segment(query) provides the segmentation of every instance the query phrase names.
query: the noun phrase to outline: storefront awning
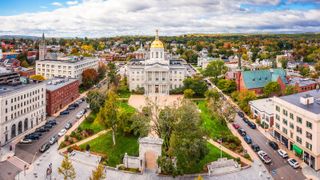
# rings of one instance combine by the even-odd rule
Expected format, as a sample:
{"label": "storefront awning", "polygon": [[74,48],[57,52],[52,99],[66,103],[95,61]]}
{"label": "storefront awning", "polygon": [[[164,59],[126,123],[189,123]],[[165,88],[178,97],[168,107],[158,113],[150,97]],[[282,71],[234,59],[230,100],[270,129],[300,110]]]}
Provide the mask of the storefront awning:
{"label": "storefront awning", "polygon": [[293,149],[298,155],[302,155],[303,151],[303,150],[296,145],[294,143],[293,148]]}

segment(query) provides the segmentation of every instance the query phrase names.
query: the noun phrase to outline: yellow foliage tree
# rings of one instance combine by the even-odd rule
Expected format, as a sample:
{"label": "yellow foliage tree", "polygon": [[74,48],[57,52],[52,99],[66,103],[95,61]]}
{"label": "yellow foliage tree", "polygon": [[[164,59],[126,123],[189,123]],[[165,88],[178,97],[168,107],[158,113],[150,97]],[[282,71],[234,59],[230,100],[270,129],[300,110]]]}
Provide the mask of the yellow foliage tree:
{"label": "yellow foliage tree", "polygon": [[42,75],[36,74],[38,75],[32,75],[31,74],[30,79],[41,81],[47,80],[45,78],[45,77],[42,76]]}

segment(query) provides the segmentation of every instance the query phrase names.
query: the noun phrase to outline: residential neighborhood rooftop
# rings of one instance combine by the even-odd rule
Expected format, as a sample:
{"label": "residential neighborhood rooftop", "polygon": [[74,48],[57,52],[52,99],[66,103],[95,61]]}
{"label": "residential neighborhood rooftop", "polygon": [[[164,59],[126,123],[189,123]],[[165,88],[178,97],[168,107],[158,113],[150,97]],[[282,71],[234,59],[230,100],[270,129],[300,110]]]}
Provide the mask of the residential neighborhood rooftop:
{"label": "residential neighborhood rooftop", "polygon": [[255,108],[265,112],[266,113],[270,115],[274,113],[274,107],[273,109],[274,103],[272,98],[263,98],[265,99],[261,99],[250,101],[249,103],[250,105],[255,107]]}

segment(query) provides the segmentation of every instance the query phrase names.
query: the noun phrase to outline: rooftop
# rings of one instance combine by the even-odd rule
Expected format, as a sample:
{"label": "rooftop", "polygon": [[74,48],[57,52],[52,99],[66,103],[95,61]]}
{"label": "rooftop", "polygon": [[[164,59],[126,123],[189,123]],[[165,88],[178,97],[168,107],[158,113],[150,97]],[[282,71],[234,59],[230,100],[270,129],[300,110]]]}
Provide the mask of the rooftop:
{"label": "rooftop", "polygon": [[265,99],[261,99],[250,101],[249,104],[253,106],[257,109],[261,111],[266,112],[268,114],[273,114],[274,112],[274,107],[273,109],[274,104],[272,99],[270,98],[263,98]]}
{"label": "rooftop", "polygon": [[31,88],[37,86],[41,84],[44,84],[42,83],[35,83],[31,81],[32,82],[26,83],[28,84],[24,83],[20,83],[15,85],[0,85],[0,96],[5,96],[12,93],[16,93],[18,91],[23,91],[25,89]]}
{"label": "rooftop", "polygon": [[296,78],[291,78],[289,82],[290,85],[294,85],[298,84],[298,86],[306,86],[311,85],[316,83],[316,81],[306,78],[304,79],[305,78],[294,77]]}
{"label": "rooftop", "polygon": [[[313,90],[311,91],[310,91],[294,94],[286,96],[278,97],[281,99],[287,102],[303,109],[312,113],[316,114],[320,114],[320,91],[318,90]],[[307,105],[302,104],[300,101],[300,97],[310,97],[313,96],[314,98],[314,103]]]}
{"label": "rooftop", "polygon": [[46,83],[46,89],[50,91],[54,91],[60,88],[72,83],[79,80],[75,79],[69,79],[65,78],[67,79],[61,78],[55,78],[53,79],[47,80]]}
{"label": "rooftop", "polygon": [[90,60],[94,60],[98,61],[98,59],[93,57],[91,58],[87,58],[71,57],[63,57],[65,58],[55,59],[48,59],[40,61],[36,61],[39,62],[58,62],[62,63],[73,64],[86,61]]}

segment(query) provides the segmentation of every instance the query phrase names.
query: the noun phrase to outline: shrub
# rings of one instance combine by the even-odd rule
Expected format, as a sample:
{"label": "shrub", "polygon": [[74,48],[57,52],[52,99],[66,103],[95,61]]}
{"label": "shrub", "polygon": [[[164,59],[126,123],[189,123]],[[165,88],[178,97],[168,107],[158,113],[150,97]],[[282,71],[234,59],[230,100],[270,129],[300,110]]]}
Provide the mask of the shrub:
{"label": "shrub", "polygon": [[89,115],[86,119],[86,122],[91,123],[93,123],[95,119],[94,117]]}
{"label": "shrub", "polygon": [[59,145],[59,149],[61,149],[65,147],[66,147],[66,146],[65,142],[63,142]]}
{"label": "shrub", "polygon": [[69,135],[65,135],[64,140],[65,141],[69,141]]}
{"label": "shrub", "polygon": [[76,132],[74,131],[72,131],[70,135],[70,137],[75,137],[76,136]]}

